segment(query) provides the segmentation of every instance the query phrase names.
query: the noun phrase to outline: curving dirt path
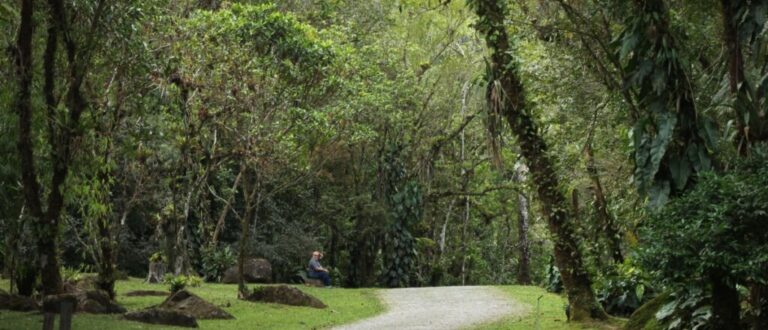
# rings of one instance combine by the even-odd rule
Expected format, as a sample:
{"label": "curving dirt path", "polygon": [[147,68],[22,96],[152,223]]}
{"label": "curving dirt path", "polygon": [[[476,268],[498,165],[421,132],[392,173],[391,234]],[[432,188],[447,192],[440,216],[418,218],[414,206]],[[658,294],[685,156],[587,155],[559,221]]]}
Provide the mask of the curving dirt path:
{"label": "curving dirt path", "polygon": [[334,328],[338,330],[403,329],[461,329],[497,320],[506,317],[525,314],[530,311],[530,306],[521,303],[506,297],[503,293],[492,287],[474,286],[456,286],[450,287],[411,288],[379,290],[379,295],[388,309],[383,314],[354,323]]}

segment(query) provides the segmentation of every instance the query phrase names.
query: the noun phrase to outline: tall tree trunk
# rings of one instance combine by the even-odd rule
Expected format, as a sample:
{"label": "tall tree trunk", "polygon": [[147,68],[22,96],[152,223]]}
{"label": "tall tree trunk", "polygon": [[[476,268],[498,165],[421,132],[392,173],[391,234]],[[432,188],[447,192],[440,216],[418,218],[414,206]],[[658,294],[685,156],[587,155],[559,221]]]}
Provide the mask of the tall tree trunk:
{"label": "tall tree trunk", "polygon": [[[530,242],[528,238],[529,225],[530,221],[529,204],[527,196],[521,190],[518,194],[518,246],[520,255],[519,260],[517,276],[517,280],[518,284],[525,285],[531,284],[530,267]],[[521,162],[515,165],[514,182],[518,185],[522,186],[527,172],[527,167]]]}
{"label": "tall tree trunk", "polygon": [[231,205],[237,193],[238,186],[240,185],[240,181],[245,168],[242,164],[233,184],[231,195],[230,195],[221,211],[214,229],[210,243],[210,246],[215,248],[218,243],[219,236],[225,225],[226,217],[231,207]]}
{"label": "tall tree trunk", "polygon": [[737,8],[738,4],[734,1],[728,0],[721,0],[721,5],[723,24],[723,42],[726,48],[727,55],[729,82],[729,89],[731,93],[735,94],[739,91],[739,86],[744,80],[744,74],[743,57],[741,49],[741,44],[738,31],[738,23]]}
{"label": "tall tree trunk", "polygon": [[115,281],[115,267],[114,263],[115,259],[114,252],[114,238],[112,234],[112,227],[110,222],[111,216],[107,216],[103,219],[98,219],[98,224],[100,256],[100,264],[99,268],[98,281],[97,281],[99,288],[107,292],[111,299],[115,299],[116,294],[114,289]]}
{"label": "tall tree trunk", "polygon": [[[736,141],[738,149],[741,155],[748,155],[751,144],[765,139],[765,134],[760,133],[760,122],[765,120],[753,113],[748,116],[753,124],[749,124],[744,121],[745,115],[742,111],[748,111],[745,107],[746,102],[740,101],[746,98],[746,90],[740,86],[745,82],[744,64],[738,27],[738,22],[740,18],[739,2],[727,0],[721,0],[723,31],[722,40],[727,52],[729,87],[730,94],[736,97],[735,111],[739,127]],[[768,285],[757,283],[751,283],[749,300],[754,314],[752,325],[752,329],[768,329]],[[742,2],[742,6],[746,4]]]}
{"label": "tall tree trunk", "polygon": [[596,215],[600,225],[599,230],[606,235],[610,246],[611,257],[615,263],[619,264],[624,262],[624,258],[621,249],[621,236],[613,218],[608,212],[607,203],[601,183],[598,171],[594,159],[593,149],[589,143],[584,150],[587,166],[587,171],[591,181],[594,195],[594,206]]}
{"label": "tall tree trunk", "polygon": [[[739,152],[745,156],[748,152],[752,138],[750,132],[750,123],[745,121],[745,115],[744,111],[748,111],[746,104],[741,102],[745,95],[745,90],[739,87],[744,81],[744,66],[738,27],[738,21],[740,18],[738,15],[739,5],[736,1],[726,0],[721,0],[721,4],[723,27],[722,41],[726,49],[727,64],[729,81],[729,90],[731,94],[736,97],[736,103],[734,106],[738,127],[736,141]],[[750,116],[750,121],[756,121],[760,119],[754,116]]]}
{"label": "tall tree trunk", "polygon": [[239,244],[239,249],[237,269],[238,283],[238,297],[243,300],[248,296],[249,292],[245,282],[244,269],[248,256],[248,247],[250,240],[251,227],[254,219],[258,215],[258,211],[261,201],[261,195],[259,191],[260,187],[257,176],[249,175],[252,170],[247,169],[243,179],[243,192],[245,211],[241,220],[241,236]]}
{"label": "tall tree trunk", "polygon": [[[469,177],[470,173],[468,169],[464,168],[464,163],[466,156],[466,151],[465,130],[462,129],[460,135],[460,141],[461,145],[460,154],[462,180],[461,187],[463,195],[464,209],[462,222],[461,243],[461,255],[462,259],[461,268],[461,277],[462,285],[466,284],[466,277],[467,248],[468,240],[466,236],[470,213],[470,199],[467,193],[470,179]],[[465,82],[462,93],[461,117],[465,117],[466,107],[466,101],[469,89],[469,82]]]}
{"label": "tall tree trunk", "polygon": [[[21,160],[23,189],[26,203],[29,207],[30,214],[36,223],[35,229],[39,256],[40,270],[44,294],[56,294],[62,289],[57,255],[56,242],[58,234],[58,220],[62,201],[60,197],[61,193],[58,189],[63,181],[62,174],[66,175],[66,165],[62,163],[59,157],[57,145],[51,145],[54,158],[54,173],[52,190],[49,196],[49,205],[47,213],[43,209],[34,158],[34,150],[32,132],[32,120],[31,85],[33,77],[32,43],[34,24],[34,5],[32,0],[23,0],[21,4],[21,17],[16,46],[16,70],[19,87],[15,106],[19,117],[19,136],[18,147]],[[46,81],[53,78],[53,72],[46,70]],[[49,47],[45,52],[54,52]]]}
{"label": "tall tree trunk", "polygon": [[[31,86],[33,78],[32,42],[34,29],[34,0],[29,0],[21,0],[20,23],[15,48],[15,70],[18,86],[15,103],[15,109],[19,117],[19,125],[18,148],[20,157],[23,191],[26,204],[29,208],[30,216],[38,223],[43,223],[45,216],[40,197],[40,188],[37,178],[31,129],[32,121]],[[35,278],[37,274],[24,274],[20,279],[19,293],[26,295],[32,295],[32,288],[27,286],[24,279]]]}
{"label": "tall tree trunk", "polygon": [[162,219],[159,225],[163,236],[163,241],[162,241],[164,253],[166,258],[166,262],[165,269],[170,272],[171,272],[175,269],[176,261],[178,257],[175,245],[177,231],[176,226],[177,222],[174,218],[175,216],[175,212],[168,214],[163,214]]}
{"label": "tall tree trunk", "polygon": [[480,19],[477,25],[478,30],[485,35],[487,45],[492,50],[488,94],[488,100],[491,105],[491,111],[504,117],[510,125],[531,172],[534,185],[554,241],[555,262],[561,271],[561,276],[567,292],[572,320],[599,319],[606,319],[607,315],[597,301],[591,286],[591,280],[583,261],[573,226],[568,217],[568,205],[565,197],[560,190],[560,183],[552,162],[547,153],[547,145],[541,136],[525,103],[523,86],[516,72],[515,62],[512,55],[513,49],[505,28],[506,4],[503,0],[477,0],[472,3],[476,12]]}
{"label": "tall tree trunk", "polygon": [[753,316],[752,329],[757,330],[768,329],[768,286],[759,284],[750,285],[749,301],[754,314]]}

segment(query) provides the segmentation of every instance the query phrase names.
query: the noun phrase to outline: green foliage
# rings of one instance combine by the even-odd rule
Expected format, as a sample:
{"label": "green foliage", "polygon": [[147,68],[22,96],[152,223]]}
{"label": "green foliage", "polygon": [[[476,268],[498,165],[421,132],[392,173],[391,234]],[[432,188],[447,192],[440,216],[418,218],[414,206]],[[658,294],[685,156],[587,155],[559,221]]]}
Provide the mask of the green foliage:
{"label": "green foliage", "polygon": [[155,252],[150,256],[148,260],[152,263],[156,263],[163,262],[163,263],[167,261],[167,259],[163,253],[164,252]]}
{"label": "green foliage", "polygon": [[621,316],[630,316],[634,311],[654,297],[655,293],[648,278],[644,275],[642,270],[632,263],[632,259],[626,259],[623,264],[616,265],[616,269],[603,278],[599,279],[596,289],[599,301],[607,312],[612,315]]}
{"label": "green foliage", "polygon": [[63,283],[64,282],[76,282],[83,278],[84,275],[81,268],[65,267],[61,267],[60,273],[62,278]]}
{"label": "green foliage", "polygon": [[694,179],[696,173],[712,169],[712,159],[710,152],[717,144],[717,136],[714,123],[696,109],[692,88],[686,70],[689,65],[678,49],[679,45],[669,25],[669,15],[663,1],[650,1],[639,5],[642,10],[640,14],[631,16],[624,29],[616,39],[619,57],[626,62],[624,69],[628,74],[624,87],[637,89],[641,111],[632,130],[632,143],[635,166],[634,180],[639,192],[650,196],[650,206],[655,209],[664,205],[671,193],[683,192]]}
{"label": "green foliage", "polygon": [[553,256],[552,258],[551,256],[549,266],[547,267],[546,278],[546,282],[545,284],[547,291],[555,293],[561,293],[564,289],[560,271],[558,267],[555,265]]}
{"label": "green foliage", "polygon": [[421,220],[422,201],[420,188],[417,182],[410,181],[402,189],[391,196],[392,222],[386,237],[386,246],[383,251],[384,273],[384,284],[391,287],[408,286],[411,280],[416,260],[416,242],[411,232],[412,227]]}
{"label": "green foliage", "polygon": [[164,278],[164,283],[169,286],[169,290],[172,292],[177,292],[183,290],[187,287],[199,287],[203,282],[202,278],[194,275],[182,275],[174,276],[170,274],[166,274]]}
{"label": "green foliage", "polygon": [[768,210],[768,159],[765,147],[756,149],[751,157],[737,160],[730,171],[723,174],[703,173],[699,182],[690,192],[673,201],[660,212],[653,214],[641,230],[642,236],[647,243],[641,247],[640,262],[667,285],[680,286],[703,280],[714,272],[723,272],[723,276],[739,284],[748,281],[767,282],[768,278],[764,268],[768,261],[768,228],[764,224]]}
{"label": "green foliage", "polygon": [[271,57],[284,73],[299,75],[310,74],[306,69],[316,69],[327,64],[331,54],[329,44],[318,39],[316,31],[311,27],[298,21],[293,15],[281,13],[273,4],[253,5],[234,4],[228,8],[216,11],[198,11],[188,22],[189,26],[193,28],[193,33],[200,37],[197,41],[203,41],[215,44],[238,44],[251,50],[254,55]]}
{"label": "green foliage", "polygon": [[201,252],[203,275],[206,281],[213,282],[220,282],[226,270],[236,264],[236,256],[230,247],[226,246],[222,248],[209,246],[203,248]]}
{"label": "green foliage", "polygon": [[406,174],[402,158],[402,146],[392,142],[382,160],[383,182],[386,189],[384,193],[387,197],[390,216],[390,222],[386,233],[384,250],[382,250],[383,260],[382,280],[384,285],[392,287],[408,286],[412,278],[412,274],[415,270],[416,256],[416,242],[411,232],[413,227],[422,219],[422,197],[419,182],[411,181],[404,182]]}
{"label": "green foliage", "polygon": [[186,286],[187,284],[185,275],[175,276],[169,275],[171,274],[167,274],[164,278],[164,280],[165,284],[169,286],[169,290],[174,293],[183,290]]}
{"label": "green foliage", "polygon": [[699,287],[692,287],[678,291],[671,295],[671,301],[662,306],[655,314],[656,319],[668,330],[675,330],[690,329],[703,330],[710,329],[709,322],[712,318],[711,297],[707,296]]}

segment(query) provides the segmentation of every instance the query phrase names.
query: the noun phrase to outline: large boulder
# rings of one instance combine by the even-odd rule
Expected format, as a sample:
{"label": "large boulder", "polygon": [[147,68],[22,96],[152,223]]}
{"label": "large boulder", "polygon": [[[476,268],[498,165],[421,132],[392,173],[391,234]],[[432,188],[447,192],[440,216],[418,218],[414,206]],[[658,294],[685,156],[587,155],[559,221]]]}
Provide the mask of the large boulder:
{"label": "large boulder", "polygon": [[98,289],[96,283],[96,279],[92,277],[86,277],[79,280],[66,282],[64,288],[65,293],[73,295],[77,300],[77,312],[81,312],[97,314],[121,314],[126,312],[125,308],[115,302],[106,291]]}
{"label": "large boulder", "polygon": [[5,291],[0,290],[0,310],[25,311],[34,311],[39,309],[37,302],[33,298],[25,296],[15,294],[11,294]]}
{"label": "large boulder", "polygon": [[184,313],[174,310],[159,308],[150,308],[127,313],[123,316],[129,320],[152,324],[170,325],[174,326],[196,328],[198,327],[197,320],[193,317]]}
{"label": "large boulder", "polygon": [[78,301],[77,307],[77,311],[81,312],[99,314],[121,314],[126,312],[126,309],[112,300],[107,292],[103,290],[89,290],[75,294]]}
{"label": "large boulder", "polygon": [[97,278],[93,276],[85,276],[75,280],[64,281],[63,286],[64,292],[74,294],[74,293],[92,290],[97,288]]}
{"label": "large boulder", "polygon": [[283,285],[277,286],[268,286],[256,288],[251,294],[246,297],[246,300],[251,301],[256,301],[281,304],[296,306],[303,306],[317,308],[326,308],[327,306],[318,299],[303,292],[296,288]]}
{"label": "large boulder", "polygon": [[173,310],[184,313],[198,319],[235,319],[232,315],[218,307],[185,290],[181,290],[173,294],[157,307],[159,308]]}
{"label": "large boulder", "polygon": [[[272,266],[268,260],[260,258],[248,258],[244,265],[244,280],[248,283],[270,283],[272,279]],[[237,265],[236,265],[226,270],[222,278],[222,282],[231,284],[238,283],[237,269]]]}
{"label": "large boulder", "polygon": [[70,304],[69,312],[75,312],[78,302],[77,297],[71,294],[65,294],[51,295],[45,296],[43,300],[42,311],[46,313],[61,313],[62,311],[63,304],[66,303]]}

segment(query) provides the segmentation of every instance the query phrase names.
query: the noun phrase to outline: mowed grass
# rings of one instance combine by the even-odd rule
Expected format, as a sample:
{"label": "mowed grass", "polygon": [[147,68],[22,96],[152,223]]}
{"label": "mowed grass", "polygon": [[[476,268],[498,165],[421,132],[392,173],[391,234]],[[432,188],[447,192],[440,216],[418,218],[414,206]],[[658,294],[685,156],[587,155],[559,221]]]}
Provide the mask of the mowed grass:
{"label": "mowed grass", "polygon": [[[383,311],[383,306],[376,297],[375,289],[344,289],[338,288],[328,289],[297,286],[301,290],[316,297],[329,306],[325,309],[321,309],[242,301],[237,299],[237,286],[228,284],[215,284],[205,283],[199,287],[188,289],[206,300],[222,308],[234,316],[235,320],[197,320],[201,329],[321,329],[372,316]],[[107,315],[75,314],[72,329],[181,329],[176,327],[152,325],[125,320],[119,315]],[[164,297],[126,297],[124,293],[135,290],[167,290],[167,285],[149,284],[145,283],[140,279],[132,278],[125,281],[118,281],[116,285],[118,302],[130,311],[137,310],[163,302]],[[0,329],[40,329],[42,324],[42,315],[38,313],[28,313],[0,311]],[[7,280],[1,280],[0,287],[7,291],[9,284]]]}
{"label": "mowed grass", "polygon": [[509,317],[493,323],[480,325],[476,329],[491,330],[500,329],[509,330],[582,330],[605,329],[619,329],[622,322],[620,319],[613,319],[606,323],[594,324],[586,324],[582,323],[568,322],[565,313],[565,306],[568,302],[564,297],[551,293],[540,287],[530,286],[498,286],[499,289],[516,301],[529,305],[530,307],[529,311],[526,315]]}

